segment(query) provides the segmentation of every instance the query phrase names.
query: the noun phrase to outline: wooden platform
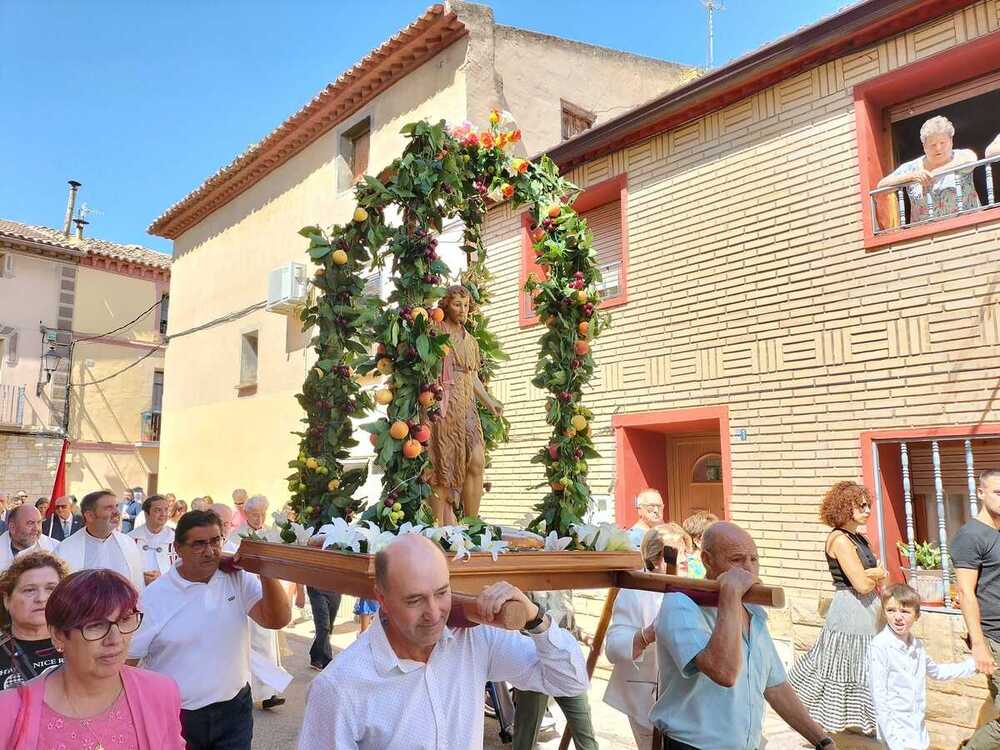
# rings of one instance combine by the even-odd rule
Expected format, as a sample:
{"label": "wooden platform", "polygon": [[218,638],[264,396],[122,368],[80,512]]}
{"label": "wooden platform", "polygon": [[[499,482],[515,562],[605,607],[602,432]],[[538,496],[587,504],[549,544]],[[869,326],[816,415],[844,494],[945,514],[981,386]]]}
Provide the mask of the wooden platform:
{"label": "wooden platform", "polygon": [[[449,560],[453,590],[475,595],[487,585],[504,579],[524,591],[608,588],[615,586],[618,572],[639,570],[642,566],[639,552],[533,551],[513,551],[499,555],[496,561],[487,553],[473,553],[471,559]],[[374,556],[291,545],[244,540],[239,551],[241,567],[252,572],[358,597],[372,598],[374,589]]]}

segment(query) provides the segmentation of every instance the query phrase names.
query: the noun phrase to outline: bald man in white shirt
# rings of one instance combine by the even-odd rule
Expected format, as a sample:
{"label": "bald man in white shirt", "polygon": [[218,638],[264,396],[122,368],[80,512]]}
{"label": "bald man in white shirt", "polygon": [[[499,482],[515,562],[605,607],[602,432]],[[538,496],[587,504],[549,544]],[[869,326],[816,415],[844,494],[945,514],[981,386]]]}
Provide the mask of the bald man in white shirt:
{"label": "bald man in white shirt", "polygon": [[420,535],[403,535],[376,554],[376,596],[380,604],[380,618],[316,677],[309,692],[298,750],[372,750],[386,748],[469,750],[483,748],[483,685],[488,681],[506,681],[519,688],[557,696],[576,696],[587,692],[589,682],[583,657],[575,638],[552,623],[550,618],[522,592],[505,581],[486,588],[479,597],[479,614],[494,617],[508,600],[522,602],[530,618],[522,635],[487,626],[453,629],[446,627],[452,604],[448,565],[441,548]]}

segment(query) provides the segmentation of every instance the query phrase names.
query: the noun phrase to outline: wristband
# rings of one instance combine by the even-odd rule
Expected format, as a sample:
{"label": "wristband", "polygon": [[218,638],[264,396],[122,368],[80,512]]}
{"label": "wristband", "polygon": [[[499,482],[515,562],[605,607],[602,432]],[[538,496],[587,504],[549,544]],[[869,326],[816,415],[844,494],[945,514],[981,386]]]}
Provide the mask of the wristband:
{"label": "wristband", "polygon": [[540,605],[536,605],[538,610],[536,617],[526,623],[521,632],[526,632],[530,633],[537,630],[543,623],[546,613],[545,609]]}

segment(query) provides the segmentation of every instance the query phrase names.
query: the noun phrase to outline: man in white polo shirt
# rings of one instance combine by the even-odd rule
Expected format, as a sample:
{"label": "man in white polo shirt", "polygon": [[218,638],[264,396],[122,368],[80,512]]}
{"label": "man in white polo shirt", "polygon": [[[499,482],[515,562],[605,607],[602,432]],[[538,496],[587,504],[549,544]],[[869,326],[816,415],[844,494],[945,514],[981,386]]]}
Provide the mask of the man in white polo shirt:
{"label": "man in white polo shirt", "polygon": [[230,564],[221,569],[223,537],[222,522],[213,511],[190,511],[181,518],[175,531],[175,549],[180,562],[147,587],[143,595],[144,620],[130,643],[129,660],[141,661],[143,667],[172,677],[179,686],[182,706],[181,725],[188,750],[250,750],[253,731],[252,704],[250,694],[250,653],[249,618],[264,628],[281,629],[291,620],[291,607],[280,581],[247,573]]}
{"label": "man in white polo shirt", "polygon": [[143,557],[143,574],[146,585],[168,571],[175,561],[175,555],[173,547],[174,537],[174,530],[165,525],[168,518],[168,503],[163,495],[151,495],[143,501],[142,508],[145,522],[127,535],[134,539]]}
{"label": "man in white polo shirt", "polygon": [[121,519],[116,496],[108,490],[100,490],[87,494],[80,503],[81,513],[84,519],[84,527],[61,542],[54,553],[65,561],[73,572],[86,569],[109,569],[119,573],[131,581],[139,592],[143,592],[144,584],[142,558],[134,541],[117,529]]}

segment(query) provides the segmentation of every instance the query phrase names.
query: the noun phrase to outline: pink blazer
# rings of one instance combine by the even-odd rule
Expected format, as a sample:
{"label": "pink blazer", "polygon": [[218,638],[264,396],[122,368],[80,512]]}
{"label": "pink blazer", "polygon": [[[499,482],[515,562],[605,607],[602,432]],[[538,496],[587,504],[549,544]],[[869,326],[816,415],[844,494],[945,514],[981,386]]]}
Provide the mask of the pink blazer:
{"label": "pink blazer", "polygon": [[[171,678],[150,671],[124,666],[121,675],[124,689],[135,727],[140,750],[184,750],[185,743],[181,735],[179,689]],[[46,676],[42,675],[16,688],[11,688],[0,692],[0,747],[12,750],[33,750],[37,747]]]}

